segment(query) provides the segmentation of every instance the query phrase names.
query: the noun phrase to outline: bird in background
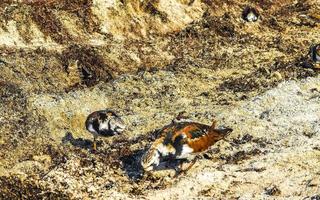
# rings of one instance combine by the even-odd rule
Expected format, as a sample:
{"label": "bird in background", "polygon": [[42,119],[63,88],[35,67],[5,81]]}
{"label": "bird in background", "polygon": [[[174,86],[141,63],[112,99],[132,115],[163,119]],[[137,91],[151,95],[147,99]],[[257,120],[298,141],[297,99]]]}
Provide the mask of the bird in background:
{"label": "bird in background", "polygon": [[206,151],[209,147],[213,145],[217,142],[225,138],[229,133],[233,131],[231,128],[216,129],[216,122],[214,119],[211,126],[187,120],[187,118],[182,116],[185,113],[180,113],[176,119],[172,121],[172,123],[162,128],[159,133],[160,137],[153,142],[150,147],[141,158],[141,165],[144,170],[148,172],[156,169],[160,162],[164,160],[186,160],[189,162],[189,166],[183,171],[181,170],[182,166],[178,169],[179,173],[188,171],[191,167],[195,164],[197,156],[202,152]]}
{"label": "bird in background", "polygon": [[94,139],[93,140],[93,150],[96,151],[97,149],[96,141],[99,136],[105,137],[109,137],[120,134],[125,130],[126,126],[123,120],[113,111],[109,109],[104,109],[106,110],[102,110],[96,111],[88,115],[88,116],[85,123],[86,129],[92,134],[93,134]]}
{"label": "bird in background", "polygon": [[320,63],[320,44],[318,44],[311,47],[311,57],[314,62],[319,63]]}
{"label": "bird in background", "polygon": [[246,7],[245,8],[242,13],[242,17],[245,21],[250,22],[256,22],[259,18],[260,16],[258,10],[252,7],[248,6]]}

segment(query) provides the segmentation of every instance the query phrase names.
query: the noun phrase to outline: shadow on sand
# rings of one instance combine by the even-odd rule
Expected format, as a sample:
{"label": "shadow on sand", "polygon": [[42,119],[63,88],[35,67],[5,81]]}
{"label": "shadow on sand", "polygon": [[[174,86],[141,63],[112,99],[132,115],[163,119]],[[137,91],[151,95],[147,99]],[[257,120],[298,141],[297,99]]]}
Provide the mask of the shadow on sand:
{"label": "shadow on sand", "polygon": [[[112,167],[116,166],[121,168],[126,174],[130,180],[137,182],[143,180],[144,173],[145,173],[140,163],[141,158],[146,151],[147,147],[137,150],[132,150],[132,146],[143,141],[147,141],[151,143],[156,137],[156,133],[154,132],[146,136],[140,136],[128,140],[124,137],[115,139],[112,143],[108,145],[108,148],[103,148],[102,141],[97,141],[97,145],[98,149],[96,152],[92,151],[93,142],[91,140],[80,138],[74,138],[71,132],[67,132],[62,139],[62,144],[66,144],[70,143],[74,147],[76,147],[87,150],[94,154],[97,160],[99,160],[107,165],[112,165]],[[164,170],[170,168],[175,169],[177,162],[169,162],[169,164],[161,164],[154,170]]]}
{"label": "shadow on sand", "polygon": [[[93,144],[94,143],[90,140],[81,138],[74,138],[71,132],[67,132],[65,136],[61,140],[63,144],[65,144],[70,143],[72,146],[82,148],[80,149],[92,150]],[[102,146],[102,141],[97,141],[97,147]]]}

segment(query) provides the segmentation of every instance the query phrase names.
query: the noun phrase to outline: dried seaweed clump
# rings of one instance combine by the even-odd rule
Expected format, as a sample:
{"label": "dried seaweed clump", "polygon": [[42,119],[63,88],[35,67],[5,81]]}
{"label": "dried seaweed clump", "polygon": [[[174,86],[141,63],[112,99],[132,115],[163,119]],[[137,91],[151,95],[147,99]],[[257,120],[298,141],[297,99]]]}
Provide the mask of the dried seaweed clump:
{"label": "dried seaweed clump", "polygon": [[2,177],[4,176],[0,177],[0,199],[67,199],[68,195],[63,193],[60,191],[53,191],[48,188],[46,188],[37,183],[33,178],[27,178],[27,179],[23,181],[16,177]]}
{"label": "dried seaweed clump", "polygon": [[113,77],[108,65],[106,64],[104,59],[97,51],[94,47],[81,46],[77,45],[71,45],[71,46],[61,54],[62,58],[61,59],[64,64],[69,63],[70,63],[70,60],[76,61],[83,85],[84,84],[87,86],[92,86],[96,84],[100,81],[104,81],[106,82],[112,79],[113,79]]}
{"label": "dried seaweed clump", "polygon": [[77,17],[77,18],[87,32],[91,33],[98,30],[98,24],[96,19],[92,12],[91,8],[92,4],[92,0],[60,0],[42,1],[33,0],[29,1],[25,1],[25,3],[30,5],[32,9],[31,14],[33,20],[39,28],[46,36],[50,36],[55,42],[62,44],[68,43],[76,40],[68,32],[66,28],[63,25],[59,18],[59,12],[62,11],[66,12]]}

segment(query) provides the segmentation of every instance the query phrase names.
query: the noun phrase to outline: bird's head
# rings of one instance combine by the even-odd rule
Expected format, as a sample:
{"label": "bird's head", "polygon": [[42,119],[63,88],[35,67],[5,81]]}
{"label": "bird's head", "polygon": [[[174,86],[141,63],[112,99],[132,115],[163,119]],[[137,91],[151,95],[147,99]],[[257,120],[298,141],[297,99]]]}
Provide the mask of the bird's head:
{"label": "bird's head", "polygon": [[148,151],[147,150],[143,156],[142,156],[141,160],[141,164],[142,168],[146,171],[150,171],[154,169],[155,167],[159,165],[160,161],[160,155],[159,151],[155,148],[151,147]]}
{"label": "bird's head", "polygon": [[126,127],[125,123],[114,111],[110,110],[107,109],[102,112],[99,113],[99,120],[100,124],[104,124],[103,127],[107,126],[108,130],[112,132],[114,134],[118,134],[122,133],[125,129]]}
{"label": "bird's head", "polygon": [[125,130],[126,126],[124,121],[119,117],[110,117],[110,121],[109,122],[110,126],[110,130],[116,133],[116,134],[120,134],[121,133]]}

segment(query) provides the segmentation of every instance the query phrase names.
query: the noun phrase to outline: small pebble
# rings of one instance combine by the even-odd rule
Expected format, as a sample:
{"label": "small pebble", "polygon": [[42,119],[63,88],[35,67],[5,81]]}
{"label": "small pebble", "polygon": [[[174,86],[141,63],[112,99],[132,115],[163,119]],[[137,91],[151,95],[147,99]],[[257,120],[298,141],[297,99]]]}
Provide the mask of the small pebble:
{"label": "small pebble", "polygon": [[283,79],[281,73],[280,73],[276,71],[276,73],[275,71],[272,75],[272,77],[279,81],[280,80],[282,80]]}

